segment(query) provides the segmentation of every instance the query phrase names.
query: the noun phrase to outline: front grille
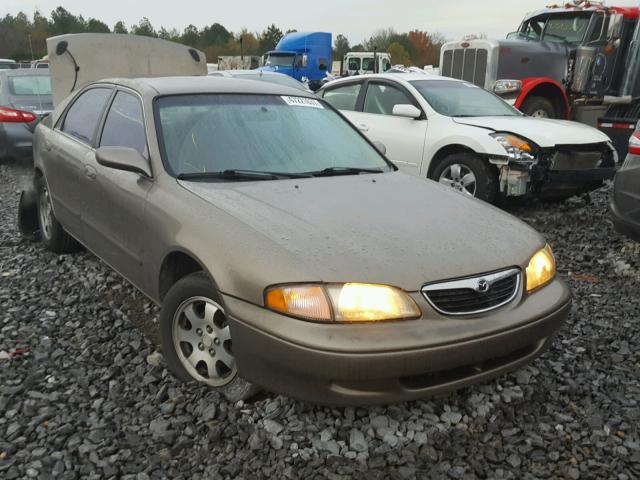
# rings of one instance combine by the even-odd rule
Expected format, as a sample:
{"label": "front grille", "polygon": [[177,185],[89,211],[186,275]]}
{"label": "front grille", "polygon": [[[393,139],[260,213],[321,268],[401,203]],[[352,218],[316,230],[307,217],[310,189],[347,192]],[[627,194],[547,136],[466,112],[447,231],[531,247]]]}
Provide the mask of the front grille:
{"label": "front grille", "polygon": [[464,80],[481,87],[485,87],[485,82],[487,70],[488,52],[486,49],[461,48],[444,51],[441,72],[443,76]]}
{"label": "front grille", "polygon": [[509,270],[463,279],[440,282],[426,285],[422,288],[422,292],[426,299],[438,312],[448,315],[467,315],[485,312],[501,307],[514,299],[519,292],[521,274],[519,269],[509,269]]}

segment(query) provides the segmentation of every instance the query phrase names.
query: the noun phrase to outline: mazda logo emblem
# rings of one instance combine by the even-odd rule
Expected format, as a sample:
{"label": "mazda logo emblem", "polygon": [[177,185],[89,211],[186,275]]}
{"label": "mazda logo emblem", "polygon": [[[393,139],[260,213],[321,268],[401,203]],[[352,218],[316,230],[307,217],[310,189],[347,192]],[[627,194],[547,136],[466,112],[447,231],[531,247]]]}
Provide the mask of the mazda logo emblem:
{"label": "mazda logo emblem", "polygon": [[484,279],[480,279],[478,283],[477,290],[478,292],[485,293],[489,290],[490,286],[488,281]]}

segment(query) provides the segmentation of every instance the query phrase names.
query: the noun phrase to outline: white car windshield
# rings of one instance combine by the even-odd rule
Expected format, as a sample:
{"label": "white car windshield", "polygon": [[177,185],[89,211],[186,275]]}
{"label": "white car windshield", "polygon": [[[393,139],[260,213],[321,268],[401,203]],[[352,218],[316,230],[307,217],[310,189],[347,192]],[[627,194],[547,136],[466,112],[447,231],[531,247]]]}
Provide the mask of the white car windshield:
{"label": "white car windshield", "polygon": [[363,169],[377,173],[395,170],[359,133],[321,100],[304,97],[234,94],[208,94],[160,97],[155,103],[155,114],[159,125],[158,132],[166,169],[173,175],[216,173],[239,170],[257,173],[310,174],[329,169],[347,169],[354,174]]}
{"label": "white car windshield", "polygon": [[434,110],[443,115],[453,117],[507,116],[521,116],[520,112],[495,95],[477,86],[464,82],[445,80],[419,80],[410,82],[420,93]]}

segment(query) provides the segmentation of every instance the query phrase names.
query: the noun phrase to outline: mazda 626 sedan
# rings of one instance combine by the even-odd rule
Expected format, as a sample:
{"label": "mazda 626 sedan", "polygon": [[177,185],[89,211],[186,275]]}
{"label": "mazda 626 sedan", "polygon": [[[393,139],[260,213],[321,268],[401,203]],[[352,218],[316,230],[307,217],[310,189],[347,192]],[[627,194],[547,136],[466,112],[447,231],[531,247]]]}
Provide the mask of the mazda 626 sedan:
{"label": "mazda 626 sedan", "polygon": [[543,352],[570,311],[570,291],[556,274],[553,252],[540,235],[513,217],[434,182],[403,174],[383,156],[383,145],[373,145],[325,101],[297,89],[248,80],[199,77],[168,77],[151,79],[107,80],[89,84],[61,103],[35,133],[35,194],[41,240],[53,252],[68,252],[82,244],[163,307],[160,320],[163,352],[170,370],[181,380],[203,382],[235,401],[250,397],[259,387],[324,404],[367,404],[408,400],[486,380],[527,363]]}

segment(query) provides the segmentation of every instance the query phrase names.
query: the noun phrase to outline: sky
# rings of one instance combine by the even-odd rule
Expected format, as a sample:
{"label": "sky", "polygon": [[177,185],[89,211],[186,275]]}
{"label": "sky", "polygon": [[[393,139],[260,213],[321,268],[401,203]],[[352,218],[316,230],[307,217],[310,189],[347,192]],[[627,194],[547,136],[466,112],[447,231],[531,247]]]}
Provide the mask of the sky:
{"label": "sky", "polygon": [[[283,30],[294,29],[301,31],[329,31],[336,35],[342,33],[354,44],[368,38],[375,30],[391,27],[400,33],[416,29],[443,33],[447,39],[456,40],[468,34],[484,33],[491,37],[502,37],[516,29],[525,13],[543,8],[555,0],[288,0],[223,0],[181,0],[177,2],[167,0],[0,0],[0,16],[17,13],[23,11],[30,15],[36,10],[47,15],[58,6],[62,6],[74,14],[97,18],[112,27],[120,19],[128,25],[135,24],[143,17],[147,17],[155,27],[176,28],[181,31],[191,23],[200,28],[216,22],[235,32],[245,28],[251,31],[260,32],[269,24],[274,23]],[[640,0],[617,0],[608,2],[609,5],[624,6],[640,5]],[[556,0],[561,4],[567,0]]]}

